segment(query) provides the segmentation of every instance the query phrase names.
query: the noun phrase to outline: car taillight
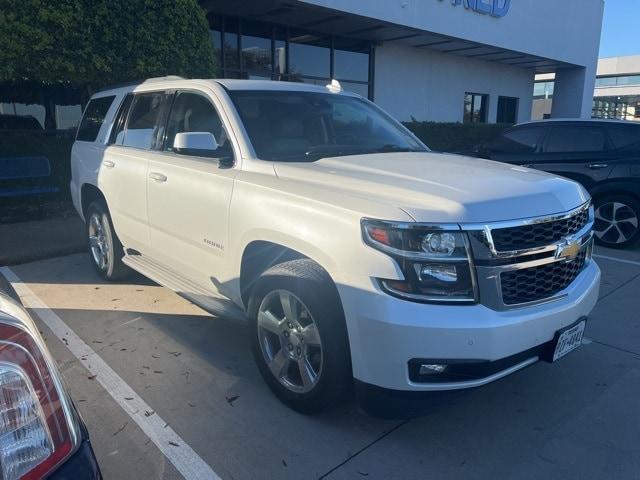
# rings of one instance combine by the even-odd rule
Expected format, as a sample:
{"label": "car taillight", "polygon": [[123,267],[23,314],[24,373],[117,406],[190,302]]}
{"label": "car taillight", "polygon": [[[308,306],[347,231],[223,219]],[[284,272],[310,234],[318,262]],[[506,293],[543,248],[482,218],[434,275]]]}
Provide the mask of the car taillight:
{"label": "car taillight", "polygon": [[77,442],[77,435],[73,426],[69,404],[54,366],[44,346],[27,330],[12,324],[0,323],[0,478],[4,480],[25,479],[36,479],[44,477],[54,469],[65,459],[72,454]]}

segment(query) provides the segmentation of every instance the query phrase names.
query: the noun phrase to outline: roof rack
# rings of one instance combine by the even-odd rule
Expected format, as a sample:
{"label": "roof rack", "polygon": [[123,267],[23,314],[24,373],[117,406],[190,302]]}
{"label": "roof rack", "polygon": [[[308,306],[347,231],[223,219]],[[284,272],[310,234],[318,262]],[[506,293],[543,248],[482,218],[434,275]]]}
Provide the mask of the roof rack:
{"label": "roof rack", "polygon": [[170,80],[185,80],[185,78],[177,75],[169,75],[165,76],[155,77],[145,79],[137,80],[133,80],[128,82],[124,82],[112,85],[106,86],[95,91],[94,94],[110,90],[132,86],[142,84],[146,82],[154,82]]}

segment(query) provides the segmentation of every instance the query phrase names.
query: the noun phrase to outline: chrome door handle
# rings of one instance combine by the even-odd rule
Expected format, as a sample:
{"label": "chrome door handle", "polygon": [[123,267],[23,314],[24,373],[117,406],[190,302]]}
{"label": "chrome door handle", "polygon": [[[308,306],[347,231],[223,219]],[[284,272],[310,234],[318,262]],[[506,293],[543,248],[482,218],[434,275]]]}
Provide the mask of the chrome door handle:
{"label": "chrome door handle", "polygon": [[166,182],[167,180],[167,176],[161,173],[155,172],[151,172],[149,176],[151,176],[149,177],[159,183]]}
{"label": "chrome door handle", "polygon": [[609,165],[605,163],[590,163],[592,164],[587,164],[587,168],[594,170],[603,169],[608,167]]}
{"label": "chrome door handle", "polygon": [[114,168],[116,163],[110,160],[104,160],[102,163],[102,165],[106,168]]}

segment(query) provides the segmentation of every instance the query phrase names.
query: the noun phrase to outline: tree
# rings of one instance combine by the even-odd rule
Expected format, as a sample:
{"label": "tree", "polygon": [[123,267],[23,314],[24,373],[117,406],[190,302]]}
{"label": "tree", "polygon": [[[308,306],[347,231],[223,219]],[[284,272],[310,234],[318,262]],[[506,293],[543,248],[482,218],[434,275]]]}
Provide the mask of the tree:
{"label": "tree", "polygon": [[0,82],[4,82],[4,88],[0,88],[0,101],[14,101],[35,102],[34,98],[41,98],[47,112],[47,118],[52,117],[51,102],[65,103],[60,98],[60,92],[79,88],[88,93],[106,85],[172,74],[181,76],[202,78],[215,76],[216,63],[205,12],[195,0],[0,0]]}

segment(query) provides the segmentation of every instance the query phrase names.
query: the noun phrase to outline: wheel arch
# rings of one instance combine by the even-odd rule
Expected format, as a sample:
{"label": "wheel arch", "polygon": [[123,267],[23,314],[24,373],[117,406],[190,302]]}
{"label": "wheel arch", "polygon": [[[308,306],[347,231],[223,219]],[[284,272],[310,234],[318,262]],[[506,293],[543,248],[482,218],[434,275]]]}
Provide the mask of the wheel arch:
{"label": "wheel arch", "polygon": [[90,183],[84,183],[81,188],[80,193],[80,203],[83,217],[86,221],[88,208],[94,201],[99,200],[103,201],[108,209],[106,198],[98,187]]}
{"label": "wheel arch", "polygon": [[327,255],[311,245],[296,239],[288,239],[281,235],[276,238],[263,234],[259,240],[251,240],[244,243],[239,260],[239,280],[240,296],[245,307],[247,306],[253,286],[262,273],[273,266],[293,259],[308,259],[314,262],[327,273],[338,296],[340,299],[334,276],[334,262]]}

